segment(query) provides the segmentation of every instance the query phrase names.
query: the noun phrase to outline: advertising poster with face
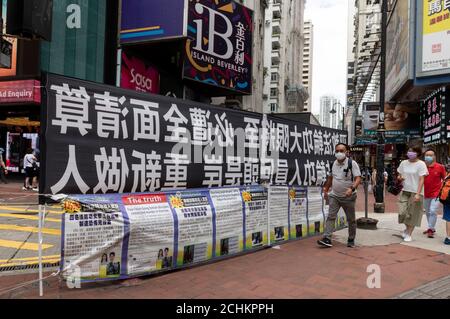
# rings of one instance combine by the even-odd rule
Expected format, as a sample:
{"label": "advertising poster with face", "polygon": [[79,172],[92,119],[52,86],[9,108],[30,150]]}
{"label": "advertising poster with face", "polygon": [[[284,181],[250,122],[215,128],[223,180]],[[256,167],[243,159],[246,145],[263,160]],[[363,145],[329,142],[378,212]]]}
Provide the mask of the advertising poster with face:
{"label": "advertising poster with face", "polygon": [[244,247],[244,241],[243,206],[240,189],[238,188],[224,188],[222,189],[211,189],[209,192],[214,207],[216,219],[216,248],[215,252],[217,257],[235,254],[243,251]]}
{"label": "advertising poster with face", "polygon": [[247,250],[261,247],[268,244],[268,196],[267,189],[262,186],[249,186],[241,189],[241,193],[245,211],[245,246]]}
{"label": "advertising poster with face", "polygon": [[291,239],[297,239],[302,238],[307,236],[308,232],[308,228],[307,215],[308,207],[307,188],[299,186],[292,186],[289,190],[289,202],[290,236]]}
{"label": "advertising poster with face", "polygon": [[96,198],[92,197],[91,201],[85,197],[81,202],[75,198],[64,201],[64,210],[62,230],[63,232],[63,240],[61,256],[61,269],[63,274],[66,278],[78,268],[80,281],[116,279],[120,277],[123,272],[122,266],[124,229],[124,217],[118,205],[105,198]]}
{"label": "advertising poster with face", "polygon": [[141,274],[173,267],[174,237],[174,221],[172,212],[166,194],[139,194],[121,197],[129,222],[128,254],[127,274],[132,275]]}

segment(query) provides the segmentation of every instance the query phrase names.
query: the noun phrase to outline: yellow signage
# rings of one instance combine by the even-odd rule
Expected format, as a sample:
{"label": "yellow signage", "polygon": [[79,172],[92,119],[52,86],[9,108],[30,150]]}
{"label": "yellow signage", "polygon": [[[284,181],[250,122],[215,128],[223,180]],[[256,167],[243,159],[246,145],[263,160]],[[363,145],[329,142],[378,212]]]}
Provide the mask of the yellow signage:
{"label": "yellow signage", "polygon": [[450,31],[450,0],[423,0],[423,35],[446,31]]}

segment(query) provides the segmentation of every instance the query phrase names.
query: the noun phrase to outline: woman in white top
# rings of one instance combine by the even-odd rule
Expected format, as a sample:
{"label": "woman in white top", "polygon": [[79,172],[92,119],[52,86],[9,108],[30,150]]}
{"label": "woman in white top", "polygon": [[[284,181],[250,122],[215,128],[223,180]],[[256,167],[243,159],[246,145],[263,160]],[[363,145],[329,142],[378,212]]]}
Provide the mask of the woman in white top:
{"label": "woman in white top", "polygon": [[25,173],[25,184],[23,188],[23,190],[27,190],[31,189],[31,187],[34,191],[38,191],[36,184],[33,188],[32,187],[33,180],[35,182],[34,178],[36,175],[36,163],[37,159],[36,158],[33,154],[32,148],[28,148],[26,154],[24,158],[23,164]]}
{"label": "woman in white top", "polygon": [[406,225],[406,228],[402,235],[404,241],[409,242],[413,240],[411,236],[415,227],[420,227],[424,210],[423,208],[424,190],[424,182],[425,178],[428,174],[428,170],[426,164],[418,158],[422,155],[422,151],[420,147],[411,147],[407,152],[408,160],[402,161],[398,168],[398,179],[403,182],[403,190],[400,196],[399,205],[399,223]]}

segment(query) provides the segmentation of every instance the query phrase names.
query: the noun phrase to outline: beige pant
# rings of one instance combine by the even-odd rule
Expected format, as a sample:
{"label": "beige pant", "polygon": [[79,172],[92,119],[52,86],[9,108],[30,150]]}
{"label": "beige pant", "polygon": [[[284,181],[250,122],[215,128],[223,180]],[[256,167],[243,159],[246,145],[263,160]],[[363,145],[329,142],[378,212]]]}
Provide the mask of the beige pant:
{"label": "beige pant", "polygon": [[421,194],[419,202],[414,202],[415,193],[403,191],[400,195],[399,204],[399,223],[404,224],[408,226],[420,227],[424,210],[423,202],[423,197]]}

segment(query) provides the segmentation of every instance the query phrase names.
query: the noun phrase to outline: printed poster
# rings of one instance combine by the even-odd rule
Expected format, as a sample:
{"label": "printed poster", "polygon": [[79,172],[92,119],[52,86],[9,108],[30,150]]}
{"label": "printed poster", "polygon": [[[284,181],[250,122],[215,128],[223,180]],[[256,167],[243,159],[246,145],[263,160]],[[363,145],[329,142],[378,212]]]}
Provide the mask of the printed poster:
{"label": "printed poster", "polygon": [[173,214],[165,194],[160,193],[158,194],[132,195],[123,197],[122,201],[129,220],[129,233],[127,263],[127,274],[131,276],[170,268],[173,268],[174,236],[174,225]]}
{"label": "printed poster", "polygon": [[270,186],[268,195],[269,197],[268,201],[269,205],[269,215],[270,227],[271,243],[281,242],[289,239],[289,187],[274,186]]}
{"label": "printed poster", "polygon": [[215,209],[216,223],[216,257],[236,254],[243,251],[244,247],[244,237],[243,233],[244,229],[243,218],[243,207],[241,193],[239,188],[224,188],[222,189],[212,189],[209,191],[211,199]]}
{"label": "printed poster", "polygon": [[245,245],[246,249],[252,249],[264,246],[268,244],[268,194],[266,189],[262,186],[250,186],[246,188],[242,188],[241,192],[245,210],[245,228],[246,238]]}
{"label": "printed poster", "polygon": [[319,235],[324,232],[324,224],[323,203],[322,192],[321,188],[317,187],[309,187],[308,190],[308,233],[310,236]]}
{"label": "printed poster", "polygon": [[124,220],[123,215],[117,204],[90,204],[86,205],[81,203],[76,200],[69,200],[65,202],[65,213],[63,216],[63,231],[64,229],[63,242],[62,261],[61,268],[64,275],[67,275],[73,267],[79,267],[81,281],[116,278],[120,277],[122,270],[122,249],[124,234]]}
{"label": "printed poster", "polygon": [[289,207],[290,229],[290,239],[297,239],[302,238],[307,236],[308,232],[307,210],[308,208],[307,188],[299,186],[294,186],[289,189]]}
{"label": "printed poster", "polygon": [[188,191],[184,192],[180,192],[169,195],[170,205],[175,212],[178,220],[177,243],[177,266],[180,266],[203,262],[212,258],[213,238],[213,214],[211,204],[208,197],[208,191]]}

